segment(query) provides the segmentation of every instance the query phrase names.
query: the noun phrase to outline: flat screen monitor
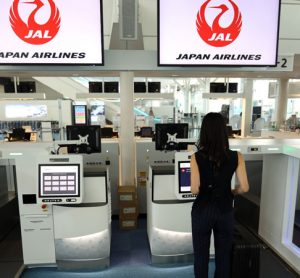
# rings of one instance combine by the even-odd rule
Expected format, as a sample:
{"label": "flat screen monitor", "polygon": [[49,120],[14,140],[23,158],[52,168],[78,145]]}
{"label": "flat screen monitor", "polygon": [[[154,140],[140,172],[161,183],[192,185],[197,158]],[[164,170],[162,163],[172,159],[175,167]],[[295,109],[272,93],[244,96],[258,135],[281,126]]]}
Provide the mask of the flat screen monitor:
{"label": "flat screen monitor", "polygon": [[6,43],[0,45],[0,51],[1,55],[0,64],[21,65],[25,64],[40,65],[104,65],[103,28],[103,17],[102,0],[89,0],[83,1],[79,0],[65,1],[23,1],[1,1],[0,8],[0,39]]}
{"label": "flat screen monitor", "polygon": [[10,82],[12,81],[8,82],[4,84],[4,92],[7,93],[15,93],[15,87],[14,82]]}
{"label": "flat screen monitor", "polygon": [[146,82],[134,82],[134,92],[137,93],[145,93],[146,91]]}
{"label": "flat screen monitor", "polygon": [[[16,88],[18,93],[35,93],[36,91],[36,83],[33,81],[22,81],[18,83],[20,84],[16,84],[17,87]],[[4,89],[5,93],[14,93],[15,91],[14,82],[9,82],[4,84]]]}
{"label": "flat screen monitor", "polygon": [[103,89],[102,86],[102,82],[89,82],[89,93],[102,93]]}
{"label": "flat screen monitor", "polygon": [[238,83],[229,83],[228,86],[228,92],[231,93],[237,93],[238,91]]}
{"label": "flat screen monitor", "polygon": [[35,104],[25,103],[23,104],[6,104],[5,107],[5,117],[8,119],[24,119],[28,121],[37,118],[46,118],[48,114],[48,106],[44,104]]}
{"label": "flat screen monitor", "polygon": [[104,82],[104,92],[107,93],[118,93],[119,91],[119,83],[117,82]]}
{"label": "flat screen monitor", "polygon": [[156,150],[186,150],[187,148],[187,143],[179,143],[174,141],[172,137],[176,136],[176,139],[187,139],[188,137],[188,124],[186,123],[167,123],[165,124],[156,124],[155,127],[155,146]]}
{"label": "flat screen monitor", "polygon": [[161,83],[159,82],[148,82],[148,93],[160,93],[161,89]]}
{"label": "flat screen monitor", "polygon": [[80,197],[80,164],[39,164],[38,167],[39,182],[38,180],[39,196],[40,198],[59,197]]}
{"label": "flat screen monitor", "polygon": [[190,161],[179,161],[178,164],[178,177],[179,193],[183,194],[186,193],[191,193],[190,176],[191,171],[190,168]]}
{"label": "flat screen monitor", "polygon": [[205,0],[195,1],[189,0],[185,1],[179,0],[158,0],[158,66],[275,66],[277,62],[278,36],[279,30],[280,0],[269,0],[263,1],[259,0],[247,1],[236,0],[224,1],[211,1]]}
{"label": "flat screen monitor", "polygon": [[94,104],[90,106],[90,120],[91,124],[95,124],[102,125],[105,123],[105,107],[104,103],[100,104]]}
{"label": "flat screen monitor", "polygon": [[76,125],[87,125],[88,121],[87,110],[87,106],[85,105],[73,105],[72,110],[73,108],[73,124]]}
{"label": "flat screen monitor", "polygon": [[213,93],[225,93],[227,89],[226,87],[226,83],[222,82],[211,82],[210,85],[210,92]]}
{"label": "flat screen monitor", "polygon": [[141,127],[140,130],[140,136],[143,137],[152,137],[153,133],[152,131],[152,127]]}
{"label": "flat screen monitor", "polygon": [[101,151],[101,130],[100,126],[94,125],[68,125],[70,126],[66,126],[67,140],[78,140],[81,138],[79,137],[84,137],[88,136],[87,138],[88,144],[74,145],[68,146],[68,152],[71,153],[100,153]]}
{"label": "flat screen monitor", "polygon": [[36,91],[36,83],[33,81],[22,81],[21,83],[20,81],[18,88],[18,92],[23,93],[35,93]]}
{"label": "flat screen monitor", "polygon": [[101,138],[112,138],[113,136],[113,128],[111,127],[104,127],[102,128],[101,129]]}
{"label": "flat screen monitor", "polygon": [[9,134],[9,141],[20,141],[25,140],[25,129],[21,128],[13,128],[12,132],[13,133]]}

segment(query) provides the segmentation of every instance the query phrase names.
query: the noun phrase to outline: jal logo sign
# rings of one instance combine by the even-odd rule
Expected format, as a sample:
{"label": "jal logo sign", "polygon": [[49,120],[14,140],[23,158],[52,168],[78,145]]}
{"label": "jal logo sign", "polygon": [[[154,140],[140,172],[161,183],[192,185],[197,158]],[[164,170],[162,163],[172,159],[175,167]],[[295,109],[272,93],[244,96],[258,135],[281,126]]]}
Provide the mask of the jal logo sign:
{"label": "jal logo sign", "polygon": [[[45,44],[52,40],[57,34],[60,28],[61,19],[59,10],[55,4],[53,0],[44,1],[38,0],[27,0],[29,1],[14,0],[12,5],[10,9],[10,23],[13,30],[18,37],[25,42],[29,44],[36,45],[40,45]],[[27,8],[27,4],[33,7],[27,12],[26,17],[20,15],[21,11]],[[43,23],[38,15],[42,13],[43,14],[47,13],[46,20],[43,17]]]}
{"label": "jal logo sign", "polygon": [[[241,30],[242,24],[242,16],[240,11],[237,5],[231,0],[229,0],[219,5],[210,5],[211,0],[207,0],[200,8],[197,14],[196,23],[197,30],[199,35],[202,39],[205,42],[209,45],[216,47],[223,47],[228,45],[235,41],[239,35]],[[207,17],[212,17],[211,21],[212,22],[208,23]]]}

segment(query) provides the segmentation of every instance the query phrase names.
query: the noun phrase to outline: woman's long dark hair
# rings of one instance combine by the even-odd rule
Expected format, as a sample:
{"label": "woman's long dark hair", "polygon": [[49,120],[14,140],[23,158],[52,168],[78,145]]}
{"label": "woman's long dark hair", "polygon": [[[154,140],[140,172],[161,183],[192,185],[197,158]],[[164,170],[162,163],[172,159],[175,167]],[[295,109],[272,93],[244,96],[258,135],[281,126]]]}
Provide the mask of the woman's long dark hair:
{"label": "woman's long dark hair", "polygon": [[217,168],[221,165],[223,161],[227,159],[228,155],[229,146],[228,135],[225,120],[220,113],[214,113],[212,112],[205,115],[202,122],[200,136],[197,145],[198,149],[201,149],[203,153],[207,156],[210,161],[214,162],[214,164]]}

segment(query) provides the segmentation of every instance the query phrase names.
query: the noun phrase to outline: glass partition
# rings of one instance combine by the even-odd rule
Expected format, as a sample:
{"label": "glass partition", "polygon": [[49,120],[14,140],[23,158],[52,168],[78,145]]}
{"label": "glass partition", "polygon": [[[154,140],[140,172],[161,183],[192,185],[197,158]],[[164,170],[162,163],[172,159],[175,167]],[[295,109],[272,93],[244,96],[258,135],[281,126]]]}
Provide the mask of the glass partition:
{"label": "glass partition", "polygon": [[293,233],[292,240],[293,244],[294,244],[300,248],[300,175],[299,177],[300,170],[300,166],[299,168],[298,177],[297,190],[296,195],[295,214],[294,220]]}

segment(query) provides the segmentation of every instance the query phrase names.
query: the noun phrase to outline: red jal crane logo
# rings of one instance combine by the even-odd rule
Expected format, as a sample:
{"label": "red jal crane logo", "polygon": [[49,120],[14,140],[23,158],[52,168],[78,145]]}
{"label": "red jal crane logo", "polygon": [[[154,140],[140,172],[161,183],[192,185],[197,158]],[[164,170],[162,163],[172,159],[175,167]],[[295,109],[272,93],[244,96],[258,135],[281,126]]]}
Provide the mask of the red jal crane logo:
{"label": "red jal crane logo", "polygon": [[[220,21],[223,15],[228,12],[229,9],[227,5],[223,4],[216,6],[207,6],[211,0],[207,0],[201,7],[197,14],[197,18],[196,22],[197,28],[198,33],[203,40],[208,44],[212,46],[219,47],[227,46],[233,42],[238,36],[241,30],[242,24],[242,17],[238,7],[232,0],[228,0],[232,6],[233,10],[233,19],[227,27],[221,27]],[[211,26],[207,23],[205,15],[206,10],[211,8],[218,9],[222,10],[218,14],[213,21]]]}
{"label": "red jal crane logo", "polygon": [[40,24],[36,21],[36,17],[41,8],[45,5],[41,0],[32,0],[21,2],[21,4],[30,4],[35,5],[35,7],[30,14],[28,18],[27,23],[23,21],[19,13],[20,0],[14,0],[10,10],[10,20],[11,26],[14,31],[19,38],[27,43],[31,44],[38,45],[44,44],[50,41],[55,37],[58,32],[60,28],[60,13],[53,0],[48,0],[50,8],[50,14],[49,18],[46,23]]}

